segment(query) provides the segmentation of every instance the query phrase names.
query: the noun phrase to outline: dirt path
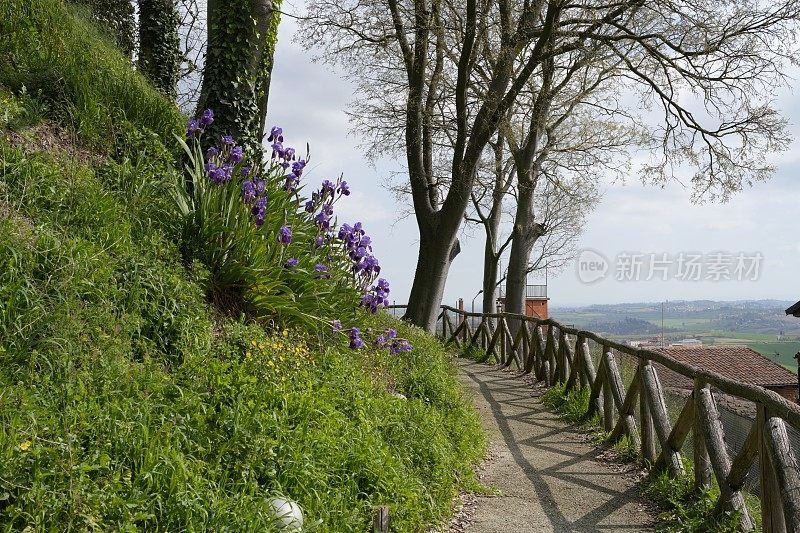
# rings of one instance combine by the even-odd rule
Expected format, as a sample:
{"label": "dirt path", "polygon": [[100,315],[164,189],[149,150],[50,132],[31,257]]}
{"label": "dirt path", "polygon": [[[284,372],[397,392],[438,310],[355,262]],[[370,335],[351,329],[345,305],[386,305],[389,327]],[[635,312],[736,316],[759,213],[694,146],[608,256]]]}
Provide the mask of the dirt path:
{"label": "dirt path", "polygon": [[538,532],[649,531],[653,522],[652,504],[641,498],[632,468],[598,459],[602,451],[587,440],[580,429],[566,424],[537,400],[544,390],[535,388],[516,377],[514,373],[500,370],[494,367],[461,360],[460,378],[465,387],[474,393],[474,401],[490,439],[489,458],[482,471],[482,482],[502,492],[500,496],[478,496],[456,520],[451,531],[474,533]]}

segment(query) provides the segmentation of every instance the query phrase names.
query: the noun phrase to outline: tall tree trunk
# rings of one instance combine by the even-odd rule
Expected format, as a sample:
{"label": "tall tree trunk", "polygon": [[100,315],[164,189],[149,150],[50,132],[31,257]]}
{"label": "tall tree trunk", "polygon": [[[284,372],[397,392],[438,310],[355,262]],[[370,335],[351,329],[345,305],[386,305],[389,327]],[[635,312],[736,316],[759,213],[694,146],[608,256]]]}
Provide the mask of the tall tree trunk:
{"label": "tall tree trunk", "polygon": [[[543,139],[552,96],[550,92],[554,71],[553,61],[551,57],[543,63],[542,82],[538,92],[532,102],[533,108],[528,133],[522,146],[511,147],[516,167],[518,195],[512,234],[512,241],[506,281],[506,302],[505,310],[510,313],[525,314],[528,267],[532,250],[538,238],[544,234],[545,228],[537,222],[534,207],[534,198],[536,186],[539,178],[544,154],[539,152]],[[511,330],[515,336],[521,325],[521,321],[512,321]]]}
{"label": "tall tree trunk", "polygon": [[455,230],[434,223],[433,228],[429,230],[420,229],[420,244],[417,264],[413,284],[409,297],[407,310],[404,319],[430,332],[435,331],[436,323],[450,266],[454,258],[460,251],[460,244],[456,236],[458,222]]}
{"label": "tall tree trunk", "polygon": [[258,153],[264,135],[269,86],[280,14],[279,10],[280,0],[208,0],[208,45],[198,112],[211,108],[215,113],[215,120],[206,135],[207,143],[217,143],[221,135],[231,135],[252,153]]}
{"label": "tall tree trunk", "polygon": [[484,255],[484,267],[482,287],[482,313],[491,313],[495,311],[496,293],[497,282],[499,273],[499,255],[490,250],[488,241],[485,246]]}
{"label": "tall tree trunk", "polygon": [[494,155],[494,182],[492,190],[492,204],[488,215],[482,216],[479,203],[473,199],[485,232],[484,261],[484,269],[482,289],[483,293],[483,313],[491,313],[495,311],[500,259],[506,244],[499,245],[500,226],[502,219],[503,201],[512,180],[513,170],[507,168],[505,156],[506,140],[503,132],[499,130],[496,142],[491,144]]}
{"label": "tall tree trunk", "polygon": [[528,266],[532,250],[537,240],[543,233],[543,227],[536,222],[533,204],[535,188],[533,180],[526,180],[525,184],[519,186],[517,209],[516,209],[506,282],[505,308],[508,313],[524,314],[525,306]]}
{"label": "tall tree trunk", "polygon": [[414,273],[414,279],[408,299],[408,307],[403,319],[432,333],[436,328],[436,322],[444,293],[444,289],[453,259],[461,252],[461,245],[456,237],[462,219],[443,218],[441,210],[427,215],[417,214],[417,219],[420,229],[419,254],[417,258],[417,267]]}
{"label": "tall tree trunk", "polygon": [[498,250],[498,239],[502,214],[502,196],[504,193],[497,194],[497,186],[496,193],[493,199],[493,204],[492,209],[485,221],[484,226],[486,236],[484,250],[484,267],[482,288],[483,292],[482,305],[484,314],[494,312],[495,308],[497,282],[498,284],[500,254]]}
{"label": "tall tree trunk", "polygon": [[139,44],[138,69],[152,82],[155,87],[174,100],[177,94],[177,85],[180,67],[180,41],[179,32],[180,18],[175,0],[139,0]]}

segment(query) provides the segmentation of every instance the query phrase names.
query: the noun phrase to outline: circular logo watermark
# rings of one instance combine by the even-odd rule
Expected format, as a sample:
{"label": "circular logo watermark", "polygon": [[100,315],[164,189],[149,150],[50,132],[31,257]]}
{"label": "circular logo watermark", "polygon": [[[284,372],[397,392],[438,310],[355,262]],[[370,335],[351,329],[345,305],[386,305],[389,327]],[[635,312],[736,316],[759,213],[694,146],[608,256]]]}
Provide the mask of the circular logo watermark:
{"label": "circular logo watermark", "polygon": [[581,282],[589,284],[604,279],[609,269],[609,262],[602,254],[590,249],[584,249],[581,252],[576,263],[578,277]]}

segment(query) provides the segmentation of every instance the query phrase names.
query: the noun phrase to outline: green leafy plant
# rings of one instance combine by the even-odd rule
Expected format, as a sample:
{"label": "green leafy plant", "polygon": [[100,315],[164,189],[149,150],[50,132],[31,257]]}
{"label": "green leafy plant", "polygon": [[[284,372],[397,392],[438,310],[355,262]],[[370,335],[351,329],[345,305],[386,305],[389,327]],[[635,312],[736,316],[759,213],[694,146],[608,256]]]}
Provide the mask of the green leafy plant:
{"label": "green leafy plant", "polygon": [[655,473],[650,479],[645,489],[645,494],[657,502],[664,510],[659,516],[657,530],[669,532],[702,532],[711,531],[723,533],[729,532],[733,533],[739,531],[739,517],[737,513],[726,512],[716,517],[713,513],[720,490],[715,487],[705,489],[698,493],[694,488],[690,462],[685,460],[685,464],[689,473],[679,478],[673,478],[665,471]]}
{"label": "green leafy plant", "polygon": [[276,127],[272,158],[248,157],[231,137],[224,136],[220,147],[211,147],[203,154],[201,138],[202,128],[214,121],[213,112],[205,111],[202,119],[190,121],[188,142],[178,139],[188,159],[185,176],[175,176],[171,190],[177,209],[184,259],[188,264],[197,259],[209,272],[207,290],[210,300],[225,313],[235,316],[243,313],[262,321],[274,320],[281,323],[318,327],[345,316],[360,304],[375,312],[378,306],[387,304],[388,283],[381,279],[372,287],[381,268],[371,252],[371,245],[360,224],[338,228],[332,216],[335,203],[350,193],[347,183],[341,179],[334,183],[327,180],[307,199],[300,196],[299,182],[306,160],[295,160],[294,150],[282,146],[282,131]]}

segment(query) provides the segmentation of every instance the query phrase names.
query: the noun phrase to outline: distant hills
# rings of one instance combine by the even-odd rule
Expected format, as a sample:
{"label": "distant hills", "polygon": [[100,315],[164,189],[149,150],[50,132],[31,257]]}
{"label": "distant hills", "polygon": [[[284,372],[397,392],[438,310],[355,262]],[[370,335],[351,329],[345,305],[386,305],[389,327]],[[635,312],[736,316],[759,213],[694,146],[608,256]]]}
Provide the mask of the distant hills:
{"label": "distant hills", "polygon": [[[708,300],[684,300],[663,302],[663,333],[665,342],[673,342],[690,337],[699,339],[705,344],[740,344],[749,346],[792,369],[796,369],[794,354],[800,351],[800,318],[785,315],[785,309],[796,302],[770,299],[765,300],[716,301]],[[601,304],[579,307],[554,306],[550,309],[551,317],[563,323],[619,339],[644,339],[662,336],[662,302],[641,302],[617,304]]]}
{"label": "distant hills", "polygon": [[[794,301],[769,300],[714,301],[710,300],[670,301],[663,303],[664,332],[672,335],[697,332],[720,331],[769,334],[776,336],[800,336],[800,319],[785,315],[785,311]],[[661,333],[662,302],[639,303],[601,304],[579,307],[554,306],[550,309],[552,317],[560,321],[591,330],[619,335],[648,335]]]}

